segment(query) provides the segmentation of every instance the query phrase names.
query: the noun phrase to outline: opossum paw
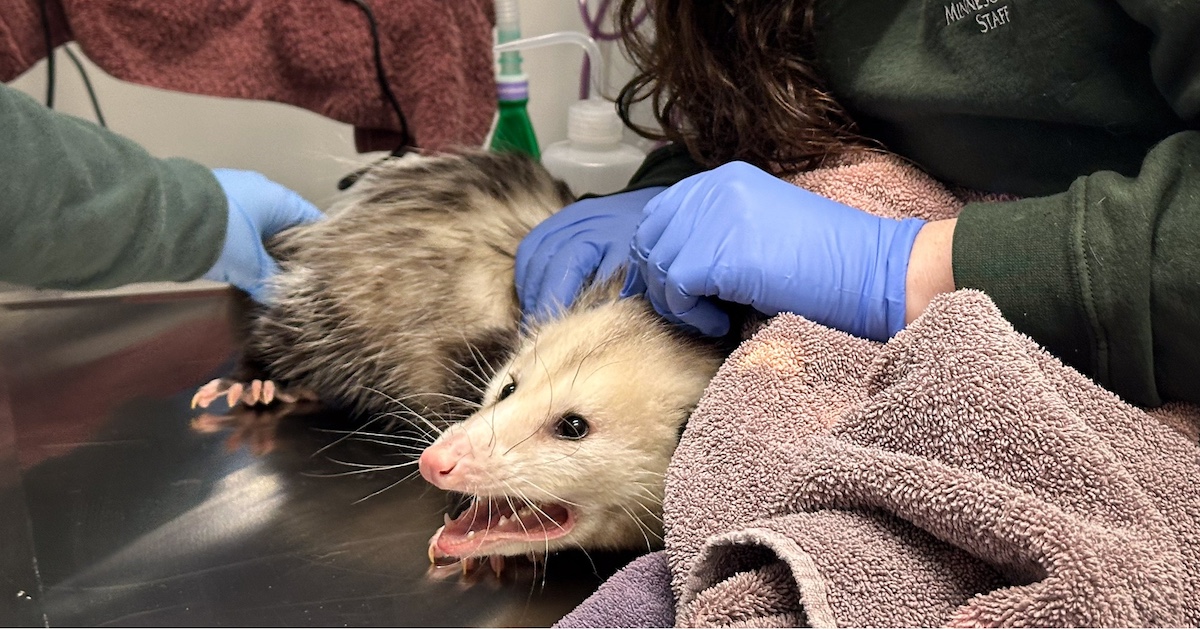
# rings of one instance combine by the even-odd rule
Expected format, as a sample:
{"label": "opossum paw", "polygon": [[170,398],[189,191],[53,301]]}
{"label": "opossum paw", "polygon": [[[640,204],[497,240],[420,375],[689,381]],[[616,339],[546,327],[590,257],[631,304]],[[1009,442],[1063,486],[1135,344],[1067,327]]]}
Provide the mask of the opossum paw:
{"label": "opossum paw", "polygon": [[304,401],[309,402],[317,402],[317,396],[312,392],[305,389],[284,389],[271,380],[253,380],[245,382],[222,378],[211,381],[198,389],[192,399],[191,407],[208,408],[216,399],[224,398],[231,409],[238,405],[249,407],[269,405],[276,401],[288,404]]}

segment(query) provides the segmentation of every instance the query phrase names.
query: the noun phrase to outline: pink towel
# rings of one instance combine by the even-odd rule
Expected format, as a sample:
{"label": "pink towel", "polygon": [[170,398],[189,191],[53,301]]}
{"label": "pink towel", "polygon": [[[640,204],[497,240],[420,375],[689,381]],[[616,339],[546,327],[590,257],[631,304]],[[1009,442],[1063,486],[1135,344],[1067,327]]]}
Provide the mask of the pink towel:
{"label": "pink towel", "polygon": [[[377,81],[368,24],[363,13],[349,0],[312,0],[304,3],[281,0],[204,0],[189,2],[162,2],[155,0],[49,0],[53,44],[76,40],[89,58],[118,79],[170,90],[225,97],[276,101],[295,105],[354,126],[358,151],[389,150],[398,147],[400,126]],[[432,150],[481,144],[492,121],[496,98],[491,47],[494,12],[489,0],[376,0],[369,3],[377,19],[386,74],[418,146]],[[10,81],[46,55],[38,0],[0,0],[0,81]]]}

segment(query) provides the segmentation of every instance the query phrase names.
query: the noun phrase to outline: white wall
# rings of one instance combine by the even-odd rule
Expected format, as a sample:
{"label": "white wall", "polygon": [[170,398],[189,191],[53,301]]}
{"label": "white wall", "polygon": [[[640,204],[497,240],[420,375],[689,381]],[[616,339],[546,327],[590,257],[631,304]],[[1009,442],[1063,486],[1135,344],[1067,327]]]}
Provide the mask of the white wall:
{"label": "white wall", "polygon": [[[377,155],[361,156],[354,151],[351,127],[292,106],[268,102],[232,100],[170,92],[118,81],[84,59],[110,129],[138,142],[156,156],[184,156],[213,167],[229,167],[259,170],[323,207],[336,192],[335,183],[356,165]],[[542,146],[566,138],[566,108],[577,96],[582,51],[563,46],[526,51],[525,68],[531,79],[529,111]],[[575,0],[519,0],[524,37],[568,29],[584,31]],[[78,74],[61,49],[57,57],[56,110],[93,120],[91,106]],[[11,84],[43,100],[45,92],[46,68],[44,60]],[[612,86],[629,74],[619,54],[610,55],[618,61]]]}

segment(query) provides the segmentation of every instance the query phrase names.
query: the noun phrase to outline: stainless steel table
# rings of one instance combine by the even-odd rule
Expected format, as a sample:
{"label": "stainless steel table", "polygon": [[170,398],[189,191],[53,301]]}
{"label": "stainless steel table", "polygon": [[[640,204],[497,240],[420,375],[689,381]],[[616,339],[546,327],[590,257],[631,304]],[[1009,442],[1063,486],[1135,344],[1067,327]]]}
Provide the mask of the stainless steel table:
{"label": "stainless steel table", "polygon": [[337,437],[321,426],[346,426],[347,417],[319,416],[284,423],[276,450],[264,456],[226,448],[226,434],[204,434],[191,428],[190,398],[197,386],[229,370],[234,356],[230,296],[224,289],[112,297],[34,300],[0,305],[0,597],[0,624],[11,626],[101,625],[216,626],[542,626],[551,624],[579,602],[630,556],[553,555],[545,569],[519,568],[498,579],[486,572],[463,581],[454,570],[429,572],[426,541],[440,523],[449,498],[417,478],[361,500],[403,477],[408,468],[337,476],[365,464],[396,461],[396,453],[376,444],[343,442],[319,452]]}

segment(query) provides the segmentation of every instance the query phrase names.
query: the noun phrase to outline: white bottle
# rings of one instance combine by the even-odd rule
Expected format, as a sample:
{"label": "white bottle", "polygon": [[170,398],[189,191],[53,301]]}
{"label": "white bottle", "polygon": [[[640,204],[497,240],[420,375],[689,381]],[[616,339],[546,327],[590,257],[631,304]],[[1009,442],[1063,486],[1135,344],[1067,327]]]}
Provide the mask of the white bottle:
{"label": "white bottle", "polygon": [[573,103],[568,112],[568,140],[553,143],[542,152],[542,163],[550,173],[566,182],[576,197],[587,193],[608,194],[622,190],[645,158],[645,153],[636,147],[622,143],[623,125],[613,103],[602,99],[594,98]]}

